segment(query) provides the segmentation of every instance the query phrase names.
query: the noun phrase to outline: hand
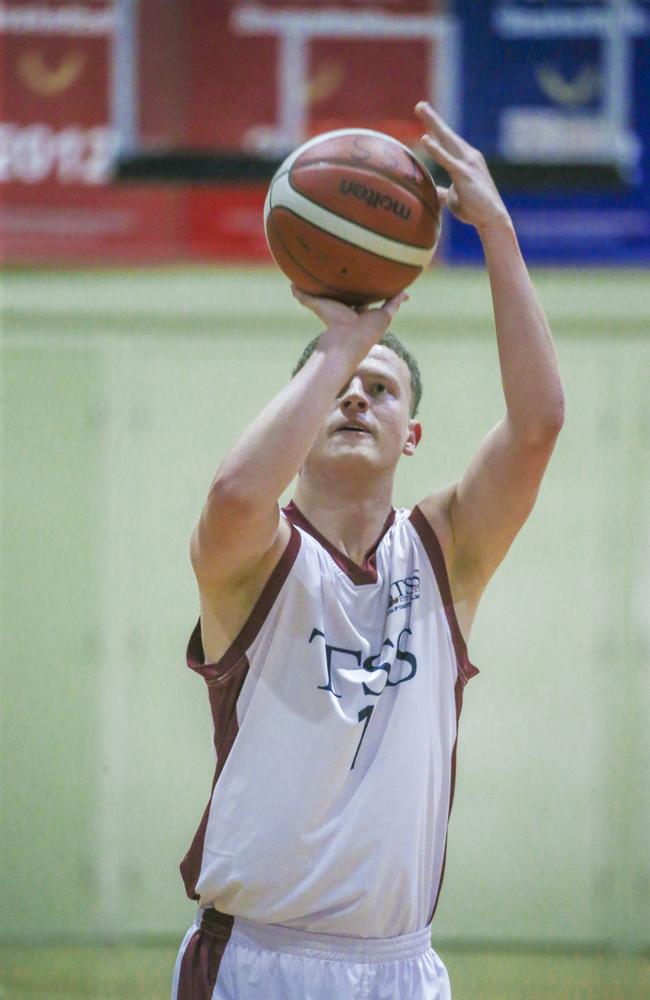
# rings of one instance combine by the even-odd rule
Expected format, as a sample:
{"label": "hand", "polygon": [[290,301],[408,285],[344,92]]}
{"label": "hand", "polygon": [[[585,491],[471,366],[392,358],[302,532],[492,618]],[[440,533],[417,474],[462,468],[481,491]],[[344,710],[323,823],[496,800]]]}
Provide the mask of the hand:
{"label": "hand", "polygon": [[474,225],[480,232],[494,222],[502,222],[510,217],[492,179],[482,154],[454,132],[433,109],[428,102],[419,102],[414,110],[429,132],[420,141],[436,162],[448,172],[453,184],[448,188],[437,188],[440,200],[459,220]]}
{"label": "hand", "polygon": [[383,305],[371,308],[366,305],[355,309],[335,300],[313,296],[301,291],[293,283],[291,287],[294,296],[301,304],[315,313],[328,329],[336,328],[343,329],[349,334],[360,336],[371,344],[376,343],[383,337],[402,303],[409,298],[405,291],[385,301]]}

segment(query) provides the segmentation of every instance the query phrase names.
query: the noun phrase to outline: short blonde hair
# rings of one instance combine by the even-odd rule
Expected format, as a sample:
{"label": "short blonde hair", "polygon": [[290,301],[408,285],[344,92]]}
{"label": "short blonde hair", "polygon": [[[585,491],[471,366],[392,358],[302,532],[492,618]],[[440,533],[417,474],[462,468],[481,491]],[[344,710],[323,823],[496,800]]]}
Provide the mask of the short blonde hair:
{"label": "short blonde hair", "polygon": [[[422,387],[420,371],[417,361],[411,353],[394,334],[388,332],[378,343],[392,351],[406,363],[410,373],[411,395],[411,405],[410,412],[412,419],[416,415],[422,395]],[[301,369],[315,350],[320,338],[320,334],[308,343],[292,372],[292,378]]]}

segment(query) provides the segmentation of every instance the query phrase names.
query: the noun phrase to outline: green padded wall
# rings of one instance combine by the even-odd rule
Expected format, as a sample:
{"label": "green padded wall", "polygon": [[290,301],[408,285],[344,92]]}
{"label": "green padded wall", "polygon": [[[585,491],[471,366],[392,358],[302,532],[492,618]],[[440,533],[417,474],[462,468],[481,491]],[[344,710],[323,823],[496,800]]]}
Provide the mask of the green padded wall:
{"label": "green padded wall", "polygon": [[13,340],[3,349],[2,548],[2,720],[0,770],[2,781],[0,907],[0,933],[8,935],[46,928],[58,934],[75,933],[97,919],[97,885],[93,859],[98,792],[102,778],[96,738],[98,713],[97,666],[101,650],[100,560],[96,529],[99,521],[101,452],[97,400],[103,382],[98,352],[79,343],[54,345],[35,328],[31,336]]}
{"label": "green padded wall", "polygon": [[[193,916],[176,869],[207,801],[213,767],[209,710],[202,681],[184,668],[184,646],[198,609],[186,545],[213,471],[242,424],[280,387],[305,341],[318,331],[317,321],[294,304],[282,279],[272,271],[149,271],[5,275],[3,362],[3,603],[2,854],[2,937],[181,934]],[[644,275],[585,272],[537,276],[555,330],[568,401],[567,422],[531,519],[495,578],[479,611],[469,649],[482,674],[468,686],[461,722],[457,793],[450,830],[446,880],[434,928],[438,938],[480,942],[648,944],[650,871],[645,839],[650,820],[647,653],[650,546],[647,454],[649,341],[643,335],[650,311]],[[420,358],[425,384],[422,446],[399,470],[395,502],[406,505],[461,475],[483,435],[500,416],[502,407],[486,277],[479,272],[437,272],[418,283],[394,327]]]}

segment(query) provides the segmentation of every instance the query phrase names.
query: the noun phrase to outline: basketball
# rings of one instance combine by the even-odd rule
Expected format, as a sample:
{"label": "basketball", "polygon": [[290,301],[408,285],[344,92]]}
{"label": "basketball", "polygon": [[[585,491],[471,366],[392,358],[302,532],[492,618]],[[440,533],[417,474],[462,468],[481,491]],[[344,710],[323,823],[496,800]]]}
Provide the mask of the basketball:
{"label": "basketball", "polygon": [[336,299],[354,307],[390,298],[411,284],[430,263],[440,235],[440,206],[434,182],[424,164],[407,146],[385,134],[367,129],[350,128],[324,133],[306,142],[285,159],[270,182],[264,209],[265,232],[271,253],[279,267],[300,290],[313,295]]}

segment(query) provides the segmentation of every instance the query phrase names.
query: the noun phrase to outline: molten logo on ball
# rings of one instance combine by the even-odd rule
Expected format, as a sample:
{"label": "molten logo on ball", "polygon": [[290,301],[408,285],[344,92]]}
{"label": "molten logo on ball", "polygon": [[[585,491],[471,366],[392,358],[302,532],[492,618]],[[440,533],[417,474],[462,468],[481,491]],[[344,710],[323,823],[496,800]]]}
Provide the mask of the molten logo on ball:
{"label": "molten logo on ball", "polygon": [[426,167],[409,148],[392,137],[372,130],[351,128],[336,130],[316,136],[291,153],[279,166],[269,186],[264,211],[265,230],[271,252],[279,266],[296,286],[309,294],[328,297],[356,306],[391,298],[412,283],[429,264],[440,234],[440,206],[436,187]]}
{"label": "molten logo on ball", "polygon": [[342,195],[352,194],[354,197],[363,201],[372,208],[381,208],[387,211],[391,211],[397,216],[405,221],[409,219],[412,211],[408,206],[372,188],[362,184],[341,179],[339,189]]}

